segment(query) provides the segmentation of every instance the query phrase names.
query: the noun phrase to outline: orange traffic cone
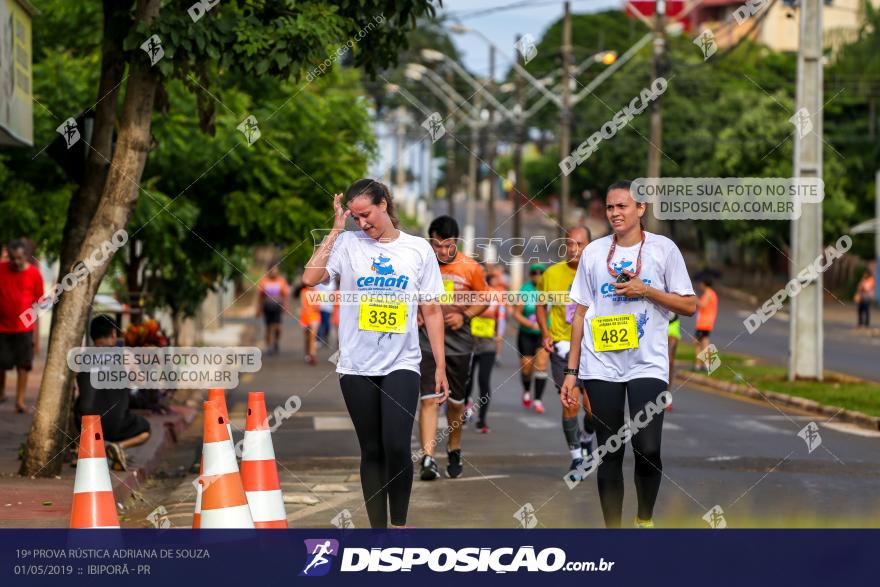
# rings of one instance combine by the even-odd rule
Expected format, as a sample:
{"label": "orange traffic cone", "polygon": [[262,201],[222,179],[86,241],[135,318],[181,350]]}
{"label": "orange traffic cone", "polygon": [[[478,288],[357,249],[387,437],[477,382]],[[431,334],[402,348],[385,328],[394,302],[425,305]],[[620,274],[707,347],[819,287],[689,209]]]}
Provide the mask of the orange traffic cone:
{"label": "orange traffic cone", "polygon": [[[228,414],[225,397],[225,392],[223,388],[210,388],[209,393],[208,400],[217,403],[220,409],[221,415],[227,422],[227,429],[231,443],[232,441],[232,428],[229,422]],[[201,506],[203,486],[201,482],[204,468],[204,458],[202,458],[199,473],[199,478],[196,484],[196,497],[192,528],[200,528]]]}
{"label": "orange traffic cone", "polygon": [[221,411],[221,415],[226,421],[230,441],[234,444],[231,423],[229,419],[225,395],[225,390],[222,388],[209,388],[208,401],[213,401],[217,403]]}
{"label": "orange traffic cone", "polygon": [[288,527],[272,441],[268,423],[264,396],[264,392],[250,392],[248,396],[248,405],[241,464],[241,472],[247,498],[256,528],[284,528]]}
{"label": "orange traffic cone", "polygon": [[204,468],[204,458],[203,456],[200,465],[199,476],[195,484],[196,494],[195,509],[193,519],[192,528],[196,529],[200,527],[201,519],[202,484],[202,476]]}
{"label": "orange traffic cone", "polygon": [[106,455],[100,416],[94,415],[82,416],[81,432],[69,528],[119,528],[119,524]]}
{"label": "orange traffic cone", "polygon": [[204,406],[204,422],[203,469],[200,481],[202,488],[200,523],[200,528],[253,528],[254,526],[227,426],[227,419],[222,416],[220,406],[212,401],[205,401]]}

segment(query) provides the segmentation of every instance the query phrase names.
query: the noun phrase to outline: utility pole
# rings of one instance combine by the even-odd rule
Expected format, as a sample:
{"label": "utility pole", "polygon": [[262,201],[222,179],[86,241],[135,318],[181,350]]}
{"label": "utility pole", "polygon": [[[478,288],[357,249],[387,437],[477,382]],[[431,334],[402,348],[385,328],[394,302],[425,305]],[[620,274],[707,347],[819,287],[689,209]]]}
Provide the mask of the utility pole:
{"label": "utility pole", "polygon": [[[798,57],[794,154],[794,178],[822,178],[823,94],[822,52],[823,46],[822,21],[823,0],[800,0],[800,33]],[[804,379],[823,380],[823,280],[820,272],[815,281],[803,287],[802,291],[791,299],[789,380]],[[790,276],[796,275],[821,254],[823,240],[822,203],[801,203],[801,217],[791,222],[792,259],[790,265]]]}
{"label": "utility pole", "polygon": [[[487,160],[489,168],[488,178],[489,184],[489,192],[487,206],[487,235],[490,239],[495,236],[496,220],[495,204],[497,199],[497,188],[498,182],[494,176],[496,163],[497,139],[496,112],[491,102],[488,106],[489,114],[487,140]],[[494,94],[496,89],[495,78],[495,45],[489,45],[489,91]]]}
{"label": "utility pole", "polygon": [[[514,174],[514,188],[515,196],[511,199],[514,207],[512,235],[513,239],[521,238],[522,234],[521,208],[526,204],[523,196],[524,188],[522,177],[522,161],[523,145],[525,140],[524,131],[525,127],[522,113],[524,109],[522,104],[523,92],[523,82],[521,76],[515,76],[514,81],[515,103],[514,110],[517,114],[514,124],[514,147],[512,157],[512,162]],[[520,61],[520,53],[516,52],[516,60]],[[520,39],[519,33],[515,38],[515,42]]]}
{"label": "utility pole", "polygon": [[[650,136],[648,149],[647,172],[646,177],[651,178],[657,178],[661,177],[662,113],[661,96],[657,96],[650,105]],[[653,58],[651,64],[651,82],[664,75],[665,69],[666,32],[665,0],[656,0],[654,20]],[[658,233],[662,231],[662,224],[650,210],[646,215],[646,226],[648,231]]]}
{"label": "utility pole", "polygon": [[[472,256],[474,252],[474,246],[475,230],[474,226],[475,212],[475,201],[477,197],[478,186],[477,177],[477,153],[479,149],[479,138],[480,140],[479,124],[475,121],[471,126],[471,138],[468,177],[468,189],[466,209],[466,220],[463,234],[464,246],[464,253],[469,256]],[[479,93],[474,96],[475,104],[475,108],[479,111],[481,107],[481,97]]]}
{"label": "utility pole", "polygon": [[[875,176],[875,259],[874,270],[875,284],[877,277],[877,271],[880,266],[880,170],[877,170]],[[875,288],[875,302],[880,304],[880,288]]]}
{"label": "utility pole", "polygon": [[[456,141],[452,129],[447,129],[445,134],[446,142],[446,154],[447,158],[446,165],[448,209],[448,215],[455,218],[455,209],[454,196],[457,183],[455,175],[456,171]],[[455,107],[451,98],[447,97],[446,105],[448,114],[446,119],[452,124],[452,117]],[[447,71],[446,76],[450,86],[454,85],[454,79],[452,71]]]}
{"label": "utility pole", "polygon": [[[571,128],[571,50],[571,13],[570,2],[566,1],[564,5],[564,12],[561,53],[562,61],[562,97],[560,127],[560,159],[565,157],[571,152],[571,140],[570,136]],[[567,217],[570,189],[569,175],[562,173],[559,213],[560,236],[564,236],[565,228],[569,223]]]}

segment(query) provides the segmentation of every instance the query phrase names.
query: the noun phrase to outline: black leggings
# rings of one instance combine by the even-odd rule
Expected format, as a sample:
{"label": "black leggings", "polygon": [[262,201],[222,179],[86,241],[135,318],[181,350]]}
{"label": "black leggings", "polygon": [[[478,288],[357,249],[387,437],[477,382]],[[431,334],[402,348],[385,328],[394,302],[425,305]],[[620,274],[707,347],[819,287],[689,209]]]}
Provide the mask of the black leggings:
{"label": "black leggings", "polygon": [[478,424],[485,424],[491,396],[491,388],[490,379],[496,356],[495,351],[487,351],[475,353],[472,358],[471,367],[471,373],[466,386],[466,399],[470,399],[476,372],[479,369],[478,384],[479,382],[479,411]]}
{"label": "black leggings", "polygon": [[410,452],[410,443],[415,413],[419,397],[419,374],[413,371],[401,369],[382,376],[343,375],[340,379],[342,393],[356,432],[361,450],[360,476],[366,508],[372,529],[387,527],[389,508],[391,525],[405,526],[410,497],[413,475],[413,465]]}
{"label": "black leggings", "polygon": [[[643,520],[651,520],[662,477],[661,441],[664,406],[658,398],[662,392],[668,389],[668,384],[660,379],[650,378],[640,378],[621,383],[592,379],[584,381],[591,405],[598,446],[605,446],[611,436],[616,435],[625,423],[624,414],[625,398],[629,400],[630,419],[636,422],[636,415],[643,411],[648,402],[659,403],[659,413],[648,418],[642,415],[638,418],[639,423],[648,419],[648,424],[631,437],[635,460],[634,479],[638,503],[638,517]],[[597,481],[603,515],[606,527],[615,528],[621,525],[624,491],[623,473],[622,469],[625,446],[621,446],[616,452],[607,451],[597,471]]]}

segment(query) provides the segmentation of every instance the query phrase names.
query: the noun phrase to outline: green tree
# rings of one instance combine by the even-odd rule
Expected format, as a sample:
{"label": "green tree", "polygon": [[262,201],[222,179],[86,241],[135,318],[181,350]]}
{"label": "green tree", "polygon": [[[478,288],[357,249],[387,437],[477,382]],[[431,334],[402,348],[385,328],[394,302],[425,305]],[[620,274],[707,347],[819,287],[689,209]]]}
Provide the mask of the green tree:
{"label": "green tree", "polygon": [[[300,88],[311,82],[313,68],[332,63],[347,52],[355,65],[372,72],[392,62],[409,29],[418,17],[434,12],[429,0],[389,0],[368,3],[361,0],[341,0],[332,5],[317,0],[248,2],[231,0],[216,5],[195,23],[187,12],[190,1],[132,0],[104,0],[100,13],[94,3],[43,2],[39,7],[44,10],[58,9],[58,13],[74,14],[87,33],[75,43],[100,42],[100,67],[97,84],[94,130],[81,183],[70,199],[60,253],[62,274],[106,241],[113,233],[127,225],[140,196],[151,197],[149,189],[140,183],[149,152],[155,146],[152,125],[155,107],[172,79],[189,80],[194,84],[204,130],[210,130],[212,104],[205,98],[224,76],[256,84],[269,77],[284,80],[293,77]],[[66,365],[66,352],[81,341],[89,305],[105,273],[106,266],[91,273],[85,283],[62,296],[55,312],[43,380],[21,470],[23,475],[55,475],[61,462],[53,456],[66,445],[63,429],[70,405],[71,377]],[[100,40],[95,35],[98,13],[103,16],[104,24]],[[165,54],[161,58],[156,44],[157,37]]]}

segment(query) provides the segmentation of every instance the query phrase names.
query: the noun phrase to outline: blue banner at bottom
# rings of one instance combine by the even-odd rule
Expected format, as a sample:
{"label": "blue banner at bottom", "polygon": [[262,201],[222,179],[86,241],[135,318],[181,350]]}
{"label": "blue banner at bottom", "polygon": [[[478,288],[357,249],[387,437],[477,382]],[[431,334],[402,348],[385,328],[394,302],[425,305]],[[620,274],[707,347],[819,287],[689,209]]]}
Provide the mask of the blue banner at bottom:
{"label": "blue banner at bottom", "polygon": [[97,585],[206,584],[260,587],[292,582],[306,585],[311,578],[324,584],[399,585],[441,585],[459,577],[485,584],[532,584],[537,579],[558,580],[566,576],[592,585],[636,585],[648,580],[655,584],[732,586],[769,585],[826,586],[852,582],[876,584],[880,530],[480,530],[476,529],[371,531],[326,529],[302,530],[4,530],[0,530],[0,585]]}

